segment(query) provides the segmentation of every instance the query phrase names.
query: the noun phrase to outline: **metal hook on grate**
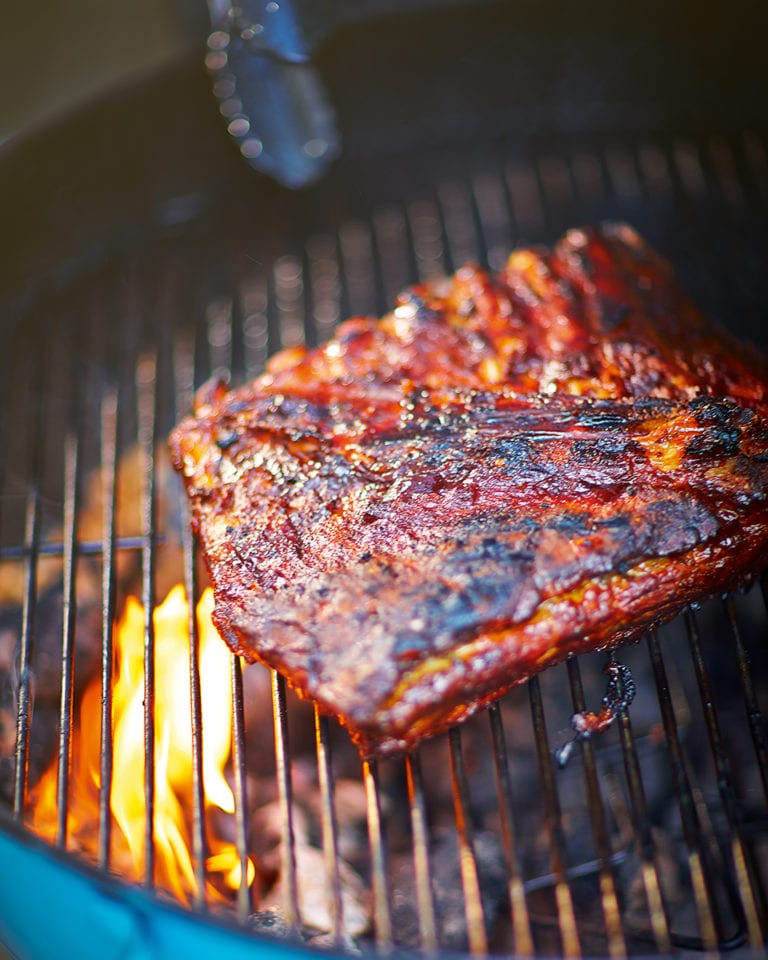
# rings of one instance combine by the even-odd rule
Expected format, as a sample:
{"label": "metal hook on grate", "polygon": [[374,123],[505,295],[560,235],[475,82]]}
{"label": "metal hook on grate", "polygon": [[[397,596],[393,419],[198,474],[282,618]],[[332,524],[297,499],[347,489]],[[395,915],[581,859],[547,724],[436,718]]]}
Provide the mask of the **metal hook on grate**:
{"label": "metal hook on grate", "polygon": [[612,725],[622,711],[628,708],[636,695],[636,686],[630,670],[626,665],[620,663],[611,657],[603,670],[609,678],[599,713],[585,710],[573,714],[570,723],[575,732],[575,736],[555,751],[555,758],[559,767],[563,768],[568,762],[577,744],[592,737],[594,734],[602,732]]}

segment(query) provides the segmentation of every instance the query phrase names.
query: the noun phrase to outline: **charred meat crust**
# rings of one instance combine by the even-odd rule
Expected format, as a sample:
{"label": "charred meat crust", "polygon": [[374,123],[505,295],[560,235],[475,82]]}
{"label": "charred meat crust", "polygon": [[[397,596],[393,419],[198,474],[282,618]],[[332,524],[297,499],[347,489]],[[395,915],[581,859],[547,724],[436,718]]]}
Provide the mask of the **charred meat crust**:
{"label": "charred meat crust", "polygon": [[767,536],[768,422],[763,361],[705,322],[674,284],[669,268],[625,225],[570,232],[552,251],[516,250],[499,278],[466,267],[450,280],[404,293],[393,313],[378,321],[357,318],[341,326],[335,339],[315,350],[283,352],[261,379],[232,391],[215,384],[198,393],[195,412],[170,437],[173,460],[184,480],[216,596],[215,622],[233,650],[281,670],[298,691],[338,715],[367,754],[403,749],[478,709],[513,685],[568,654],[628,640],[703,596],[737,585],[763,566]]}

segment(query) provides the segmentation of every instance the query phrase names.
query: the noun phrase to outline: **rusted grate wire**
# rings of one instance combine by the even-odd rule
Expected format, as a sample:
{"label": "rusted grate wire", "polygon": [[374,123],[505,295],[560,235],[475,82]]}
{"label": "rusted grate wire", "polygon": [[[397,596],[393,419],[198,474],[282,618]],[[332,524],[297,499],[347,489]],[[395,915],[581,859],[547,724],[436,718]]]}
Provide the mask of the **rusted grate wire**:
{"label": "rusted grate wire", "polygon": [[[750,219],[768,202],[768,166],[764,141],[751,134],[729,140],[585,144],[524,157],[500,153],[474,160],[431,190],[361,212],[272,257],[209,257],[218,237],[187,262],[170,249],[157,261],[137,253],[53,303],[43,303],[18,338],[15,370],[5,358],[0,578],[18,640],[8,672],[14,679],[15,733],[2,784],[3,799],[19,824],[29,823],[29,796],[46,752],[57,763],[57,846],[75,852],[69,830],[74,710],[89,670],[101,678],[97,865],[115,871],[109,798],[115,774],[112,710],[115,619],[129,589],[139,592],[144,607],[144,886],[156,890],[156,640],[153,618],[170,566],[195,600],[203,591],[197,554],[161,444],[168,429],[190,406],[193,388],[221,368],[240,378],[258,374],[268,354],[281,346],[325,337],[343,315],[383,311],[403,285],[454,269],[469,258],[497,268],[504,251],[519,242],[552,238],[569,225],[610,216],[627,218],[643,230],[658,223],[689,277],[726,321],[741,302],[753,305],[766,291],[754,245],[766,252],[768,235]],[[624,956],[641,951],[699,950],[711,955],[741,946],[765,947],[768,853],[768,737],[765,720],[765,603],[757,590],[710,605],[625,652],[642,684],[642,697],[603,740],[583,742],[566,771],[556,769],[552,750],[567,734],[567,717],[600,698],[602,657],[580,658],[537,678],[464,727],[398,761],[359,762],[333,721],[305,714],[276,674],[259,688],[272,705],[255,728],[247,685],[254,669],[231,657],[233,833],[242,881],[225,915],[243,925],[264,917],[264,892],[247,886],[257,776],[271,780],[280,819],[281,921],[289,936],[302,937],[302,819],[312,804],[312,842],[322,854],[328,923],[324,945],[343,951],[349,943],[346,826],[340,819],[339,787],[352,780],[364,801],[365,838],[352,852],[365,884],[371,931],[361,937],[386,953],[403,946],[431,955],[456,948],[475,954]],[[196,885],[190,906],[199,913],[217,910],[204,892],[210,840],[203,790],[204,753],[198,625],[191,612],[189,684],[192,762],[190,845]],[[68,332],[63,344],[34,338],[34,330],[53,309]],[[136,517],[124,517],[130,496],[119,478],[128,456],[135,460]],[[41,678],[47,669],[57,689],[52,716],[47,713]],[[734,240],[713,251],[710,230],[731,224]],[[87,606],[99,612],[90,649],[85,650],[87,592]],[[41,727],[56,728],[52,744]]]}

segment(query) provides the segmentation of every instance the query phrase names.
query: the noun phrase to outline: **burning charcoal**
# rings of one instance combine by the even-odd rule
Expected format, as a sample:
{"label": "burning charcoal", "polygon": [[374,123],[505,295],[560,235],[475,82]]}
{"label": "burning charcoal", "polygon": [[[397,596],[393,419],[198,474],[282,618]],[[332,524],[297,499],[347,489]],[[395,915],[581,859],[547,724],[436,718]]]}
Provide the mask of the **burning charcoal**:
{"label": "burning charcoal", "polygon": [[[440,945],[447,950],[465,951],[468,947],[464,894],[460,880],[458,847],[455,832],[441,829],[433,836],[429,851],[433,893],[438,924]],[[507,881],[503,852],[499,838],[490,832],[482,832],[475,836],[474,841],[486,927],[489,936],[507,902]],[[417,947],[420,941],[416,892],[411,858],[400,857],[393,867],[393,924],[399,945],[406,947]]]}
{"label": "burning charcoal", "polygon": [[[323,851],[315,847],[297,845],[295,852],[299,907],[302,926],[318,933],[328,933],[331,929],[330,885],[327,877]],[[339,864],[343,911],[343,933],[350,938],[356,938],[366,933],[370,925],[370,915],[367,890],[361,877],[343,860]],[[286,894],[282,877],[271,892],[264,905],[267,910],[279,909]]]}

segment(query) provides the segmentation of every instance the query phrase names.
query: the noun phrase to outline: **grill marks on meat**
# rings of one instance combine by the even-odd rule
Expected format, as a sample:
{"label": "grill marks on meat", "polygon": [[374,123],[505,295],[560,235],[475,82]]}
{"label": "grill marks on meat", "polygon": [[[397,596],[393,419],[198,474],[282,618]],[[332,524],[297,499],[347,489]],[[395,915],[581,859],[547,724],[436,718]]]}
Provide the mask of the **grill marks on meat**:
{"label": "grill marks on meat", "polygon": [[401,749],[475,711],[519,681],[569,654],[633,638],[697,598],[734,586],[762,566],[767,537],[768,415],[762,361],[706,324],[674,284],[668,267],[626,226],[571,232],[551,251],[516,251],[499,279],[467,267],[448,281],[412,289],[383,320],[354,319],[341,326],[335,339],[313,351],[287,351],[277,356],[263,378],[231,392],[217,384],[199,393],[194,414],[171,435],[174,463],[183,474],[216,596],[215,622],[233,650],[281,670],[297,690],[337,714],[367,754]]}

